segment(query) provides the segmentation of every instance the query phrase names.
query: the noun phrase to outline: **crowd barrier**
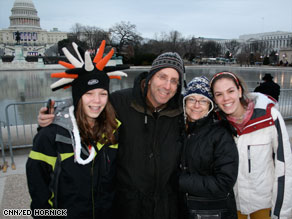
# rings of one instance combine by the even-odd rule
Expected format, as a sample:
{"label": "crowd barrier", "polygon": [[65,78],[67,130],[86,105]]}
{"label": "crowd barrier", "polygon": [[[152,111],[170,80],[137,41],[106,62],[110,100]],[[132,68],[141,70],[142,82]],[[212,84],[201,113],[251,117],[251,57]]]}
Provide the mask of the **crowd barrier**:
{"label": "crowd barrier", "polygon": [[[2,153],[1,152],[3,162],[2,167],[3,172],[5,172],[7,168],[7,162],[5,159],[5,151],[9,153],[11,160],[11,168],[15,169],[16,167],[14,162],[13,149],[31,147],[33,139],[37,131],[37,116],[40,108],[46,104],[46,101],[37,101],[35,102],[19,102],[8,104],[5,108],[6,121],[0,121],[0,146]],[[278,108],[280,111],[284,119],[292,119],[292,89],[281,89]],[[56,100],[56,105],[57,105],[64,100]],[[19,118],[19,114],[22,114],[22,119]]]}
{"label": "crowd barrier", "polygon": [[[18,149],[31,147],[32,145],[33,138],[37,132],[37,117],[39,110],[42,106],[46,106],[46,101],[35,101],[33,102],[17,102],[8,104],[5,108],[5,121],[0,121],[0,143],[2,154],[1,152],[3,163],[1,166],[3,172],[6,172],[8,165],[8,163],[5,158],[5,153],[9,153],[11,161],[11,169],[16,169],[14,160],[13,149]],[[63,100],[56,100],[55,106],[59,104]]]}
{"label": "crowd barrier", "polygon": [[292,119],[292,89],[281,89],[281,91],[279,99],[279,109],[284,119]]}
{"label": "crowd barrier", "polygon": [[6,125],[5,122],[1,121],[0,122],[0,144],[2,155],[3,162],[2,166],[0,163],[0,170],[3,169],[3,172],[6,172],[7,168],[7,163],[5,159],[5,153],[4,148],[5,150],[4,145],[2,131],[2,126],[4,129]]}

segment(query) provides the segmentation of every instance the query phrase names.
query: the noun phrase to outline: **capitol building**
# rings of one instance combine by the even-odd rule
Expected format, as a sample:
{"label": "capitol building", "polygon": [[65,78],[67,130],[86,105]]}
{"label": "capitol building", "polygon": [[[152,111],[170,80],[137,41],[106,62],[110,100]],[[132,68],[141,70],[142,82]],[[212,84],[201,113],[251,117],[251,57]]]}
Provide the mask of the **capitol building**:
{"label": "capitol building", "polygon": [[[68,38],[68,33],[60,31],[56,28],[50,31],[45,30],[41,28],[39,16],[32,0],[15,0],[11,12],[11,16],[9,17],[10,25],[8,28],[0,30],[0,56],[7,55],[14,56],[16,51],[16,41],[18,35],[20,37],[18,44],[20,44],[22,48],[23,56],[30,56],[57,55],[56,48],[57,43],[62,40]],[[273,32],[241,35],[238,39],[219,39],[198,37],[200,43],[207,41],[214,41],[218,43],[222,46],[223,50],[227,50],[225,43],[235,40],[241,44],[250,45],[254,43],[263,43],[268,49],[267,54],[262,55],[267,55],[272,51],[276,51],[279,57],[287,59],[289,57],[289,63],[292,62],[292,32],[277,31]]]}
{"label": "capitol building", "polygon": [[43,55],[50,48],[55,45],[60,41],[67,38],[67,32],[58,31],[57,27],[50,31],[42,30],[40,23],[40,19],[38,16],[37,11],[32,1],[33,0],[15,0],[14,4],[11,10],[10,22],[10,26],[6,29],[0,30],[0,55],[14,55],[16,43],[17,35],[19,35],[19,44],[23,46],[23,56],[34,56]]}

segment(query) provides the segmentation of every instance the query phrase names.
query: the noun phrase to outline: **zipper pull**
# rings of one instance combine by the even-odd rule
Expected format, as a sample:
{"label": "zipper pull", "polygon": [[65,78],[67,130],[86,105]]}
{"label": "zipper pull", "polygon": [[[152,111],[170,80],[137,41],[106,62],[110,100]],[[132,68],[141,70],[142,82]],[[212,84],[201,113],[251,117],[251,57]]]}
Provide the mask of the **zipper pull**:
{"label": "zipper pull", "polygon": [[251,160],[250,149],[250,145],[248,145],[248,171],[250,174],[251,170]]}

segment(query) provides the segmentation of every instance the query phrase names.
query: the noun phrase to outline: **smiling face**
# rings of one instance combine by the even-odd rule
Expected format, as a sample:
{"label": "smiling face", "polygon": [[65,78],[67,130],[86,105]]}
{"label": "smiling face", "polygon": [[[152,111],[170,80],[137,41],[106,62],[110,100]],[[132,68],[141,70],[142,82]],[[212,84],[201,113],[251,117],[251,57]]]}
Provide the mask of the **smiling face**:
{"label": "smiling face", "polygon": [[210,101],[205,97],[201,95],[193,94],[195,95],[188,96],[186,99],[185,107],[186,113],[188,120],[189,121],[193,122],[204,117],[208,114],[210,106]]}
{"label": "smiling face", "polygon": [[87,120],[89,123],[89,124],[93,125],[96,118],[98,117],[105,107],[108,101],[108,94],[107,90],[100,88],[95,88],[97,89],[90,90],[83,95],[81,99],[82,101],[82,108],[87,118]]}
{"label": "smiling face", "polygon": [[230,115],[236,117],[240,117],[244,112],[244,108],[241,103],[240,99],[242,96],[242,91],[241,87],[237,88],[237,87],[233,80],[228,78],[221,78],[214,82],[213,89],[213,91],[214,99],[218,106],[225,114]]}
{"label": "smiling face", "polygon": [[179,82],[179,74],[175,69],[171,68],[164,68],[159,71],[150,79],[148,84],[149,88],[148,87],[147,97],[148,99],[154,107],[158,107],[168,102],[176,93]]}

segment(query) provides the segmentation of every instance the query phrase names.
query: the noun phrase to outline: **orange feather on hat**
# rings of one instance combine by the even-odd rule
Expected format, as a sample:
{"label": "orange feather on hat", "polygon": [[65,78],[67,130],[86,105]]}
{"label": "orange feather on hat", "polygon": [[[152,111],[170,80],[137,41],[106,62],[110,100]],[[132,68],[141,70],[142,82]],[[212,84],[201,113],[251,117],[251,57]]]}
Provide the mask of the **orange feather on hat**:
{"label": "orange feather on hat", "polygon": [[104,52],[105,44],[105,40],[103,40],[100,46],[96,55],[93,60],[94,63],[98,63],[102,58]]}
{"label": "orange feather on hat", "polygon": [[69,78],[74,79],[78,78],[78,74],[69,74],[65,72],[61,72],[57,73],[52,73],[51,76],[53,78]]}
{"label": "orange feather on hat", "polygon": [[[68,88],[74,80],[74,79],[78,78],[80,69],[82,73],[82,68],[84,68],[84,71],[92,71],[94,63],[97,70],[102,71],[108,62],[112,57],[114,53],[114,49],[112,49],[104,58],[103,55],[106,43],[104,39],[99,48],[97,53],[92,62],[89,55],[85,53],[85,62],[83,60],[78,48],[77,44],[72,43],[74,49],[79,59],[77,59],[65,48],[63,48],[63,52],[70,63],[62,61],[59,61],[59,64],[67,68],[66,72],[52,73],[51,76],[53,78],[62,78],[56,82],[51,85],[52,90],[56,90],[60,88]],[[117,79],[121,80],[121,76],[127,76],[127,74],[123,72],[118,71],[114,71],[110,72],[106,71],[106,73],[110,79]],[[73,70],[76,69],[76,74]]]}
{"label": "orange feather on hat", "polygon": [[69,69],[71,69],[75,68],[75,66],[69,63],[62,61],[60,61],[57,63]]}

